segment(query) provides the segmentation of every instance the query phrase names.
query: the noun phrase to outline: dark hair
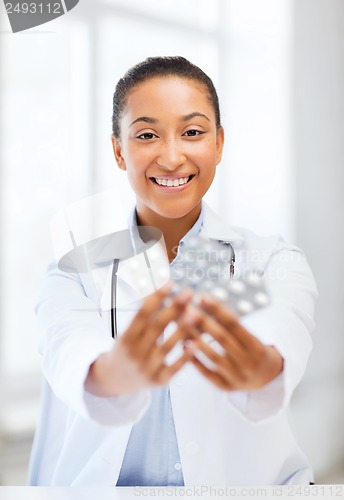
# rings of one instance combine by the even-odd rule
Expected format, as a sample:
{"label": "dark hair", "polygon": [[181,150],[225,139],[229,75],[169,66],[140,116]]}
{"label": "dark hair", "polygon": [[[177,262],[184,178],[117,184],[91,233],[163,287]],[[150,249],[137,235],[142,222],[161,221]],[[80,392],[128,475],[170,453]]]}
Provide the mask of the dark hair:
{"label": "dark hair", "polygon": [[174,76],[197,81],[204,85],[208,93],[209,99],[214,109],[217,127],[221,127],[219,104],[218,96],[212,80],[198,67],[183,57],[177,56],[167,56],[165,57],[150,57],[141,62],[129,69],[123,77],[118,81],[113,98],[112,132],[116,138],[120,138],[120,131],[119,122],[126,105],[126,100],[129,93],[135,86],[145,81],[155,77],[159,77]]}

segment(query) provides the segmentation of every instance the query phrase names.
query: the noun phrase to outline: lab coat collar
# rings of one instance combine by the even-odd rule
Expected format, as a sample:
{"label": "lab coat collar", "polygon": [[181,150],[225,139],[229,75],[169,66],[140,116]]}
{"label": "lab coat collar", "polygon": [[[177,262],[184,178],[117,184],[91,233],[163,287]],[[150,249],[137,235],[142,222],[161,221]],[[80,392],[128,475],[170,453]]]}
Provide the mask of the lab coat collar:
{"label": "lab coat collar", "polygon": [[[201,232],[203,234],[207,237],[211,239],[223,241],[234,242],[242,242],[244,239],[244,237],[232,227],[224,222],[219,215],[214,212],[209,206],[206,202],[202,201],[203,218]],[[128,219],[128,223],[129,227],[136,224],[136,205],[131,210]]]}
{"label": "lab coat collar", "polygon": [[203,227],[202,228],[201,233],[211,239],[222,241],[226,241],[232,243],[241,242],[245,239],[242,235],[229,225],[224,222],[203,200],[202,206],[204,213]]}

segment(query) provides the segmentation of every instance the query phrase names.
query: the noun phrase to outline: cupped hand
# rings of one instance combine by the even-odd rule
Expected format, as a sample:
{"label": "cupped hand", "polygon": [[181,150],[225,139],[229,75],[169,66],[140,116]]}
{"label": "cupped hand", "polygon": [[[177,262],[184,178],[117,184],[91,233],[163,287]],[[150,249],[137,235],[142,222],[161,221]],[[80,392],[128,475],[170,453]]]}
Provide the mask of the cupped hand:
{"label": "cupped hand", "polygon": [[[283,369],[283,358],[273,346],[266,345],[253,335],[240,323],[239,319],[222,304],[206,294],[200,302],[198,309],[191,305],[183,316],[180,324],[188,325],[190,335],[194,339],[186,342],[184,350],[192,355],[191,361],[206,378],[218,387],[225,390],[254,390],[262,387],[274,379]],[[210,344],[202,339],[202,333],[209,333],[219,345],[221,352],[217,352]],[[201,360],[204,355],[212,364],[211,368]],[[197,353],[203,353],[199,357]]]}
{"label": "cupped hand", "polygon": [[[186,290],[177,296],[170,298],[170,287],[166,286],[147,297],[125,332],[119,336],[111,352],[104,353],[92,364],[86,382],[86,389],[90,392],[99,396],[112,396],[120,394],[134,392],[140,389],[152,387],[166,384],[173,376],[193,355],[189,352],[184,352],[174,363],[167,365],[166,358],[179,341],[187,338],[188,334],[187,326],[177,321],[185,310],[192,297],[192,292]],[[162,334],[170,322],[176,322],[177,328],[168,339],[164,340]]]}

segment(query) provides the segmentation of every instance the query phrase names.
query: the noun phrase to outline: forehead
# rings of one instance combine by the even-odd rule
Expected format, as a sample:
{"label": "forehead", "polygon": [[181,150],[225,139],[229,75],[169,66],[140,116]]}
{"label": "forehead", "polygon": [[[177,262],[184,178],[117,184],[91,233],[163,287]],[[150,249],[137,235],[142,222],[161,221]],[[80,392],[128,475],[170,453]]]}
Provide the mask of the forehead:
{"label": "forehead", "polygon": [[131,90],[126,99],[126,104],[123,116],[128,115],[132,116],[138,114],[145,116],[151,116],[152,112],[159,113],[169,112],[169,114],[184,115],[197,111],[208,114],[210,119],[214,113],[213,107],[206,86],[197,80],[171,76],[164,77],[155,77],[138,84]]}

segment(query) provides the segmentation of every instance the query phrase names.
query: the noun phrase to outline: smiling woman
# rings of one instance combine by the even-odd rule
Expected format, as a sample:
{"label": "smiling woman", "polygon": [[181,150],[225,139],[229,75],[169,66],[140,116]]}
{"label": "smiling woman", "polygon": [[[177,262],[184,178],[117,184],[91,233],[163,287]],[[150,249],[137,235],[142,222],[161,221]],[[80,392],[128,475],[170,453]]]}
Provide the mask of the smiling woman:
{"label": "smiling woman", "polygon": [[[179,485],[308,484],[312,479],[312,470],[295,441],[285,416],[292,393],[302,377],[311,348],[310,334],[314,327],[312,318],[317,288],[302,251],[277,236],[262,238],[245,229],[227,227],[202,200],[213,181],[224,143],[216,92],[210,79],[198,68],[182,57],[150,58],[131,69],[119,82],[115,90],[112,143],[117,164],[127,175],[136,198],[130,221],[134,246],[142,244],[139,226],[155,226],[163,233],[171,269],[183,255],[194,234],[230,245],[235,253],[235,274],[243,279],[254,271],[263,277],[271,297],[271,305],[240,320],[220,301],[206,294],[196,299],[193,289],[185,289],[178,295],[171,293],[171,284],[159,289],[137,304],[124,275],[116,294],[132,294],[130,306],[119,311],[118,337],[112,340],[109,326],[110,313],[102,309],[100,297],[92,291],[87,273],[64,273],[53,263],[48,273],[37,308],[38,317],[44,333],[42,347],[44,372],[47,382],[42,401],[42,419],[37,431],[31,462],[31,485],[103,485],[134,486]],[[223,286],[228,286],[232,273],[229,260]],[[107,272],[113,273],[114,260]],[[104,281],[102,293],[108,292]]]}
{"label": "smiling woman", "polygon": [[145,225],[162,225],[157,220],[157,215],[170,219],[179,219],[177,228],[165,235],[170,261],[174,258],[172,250],[191,226],[194,218],[199,216],[201,209],[201,201],[213,181],[217,165],[221,159],[224,137],[223,129],[220,122],[220,114],[217,94],[212,82],[202,70],[182,57],[169,58],[150,58],[130,70],[118,83],[114,97],[113,132],[113,147],[117,163],[120,168],[127,171],[129,181],[136,195],[138,222]]}

